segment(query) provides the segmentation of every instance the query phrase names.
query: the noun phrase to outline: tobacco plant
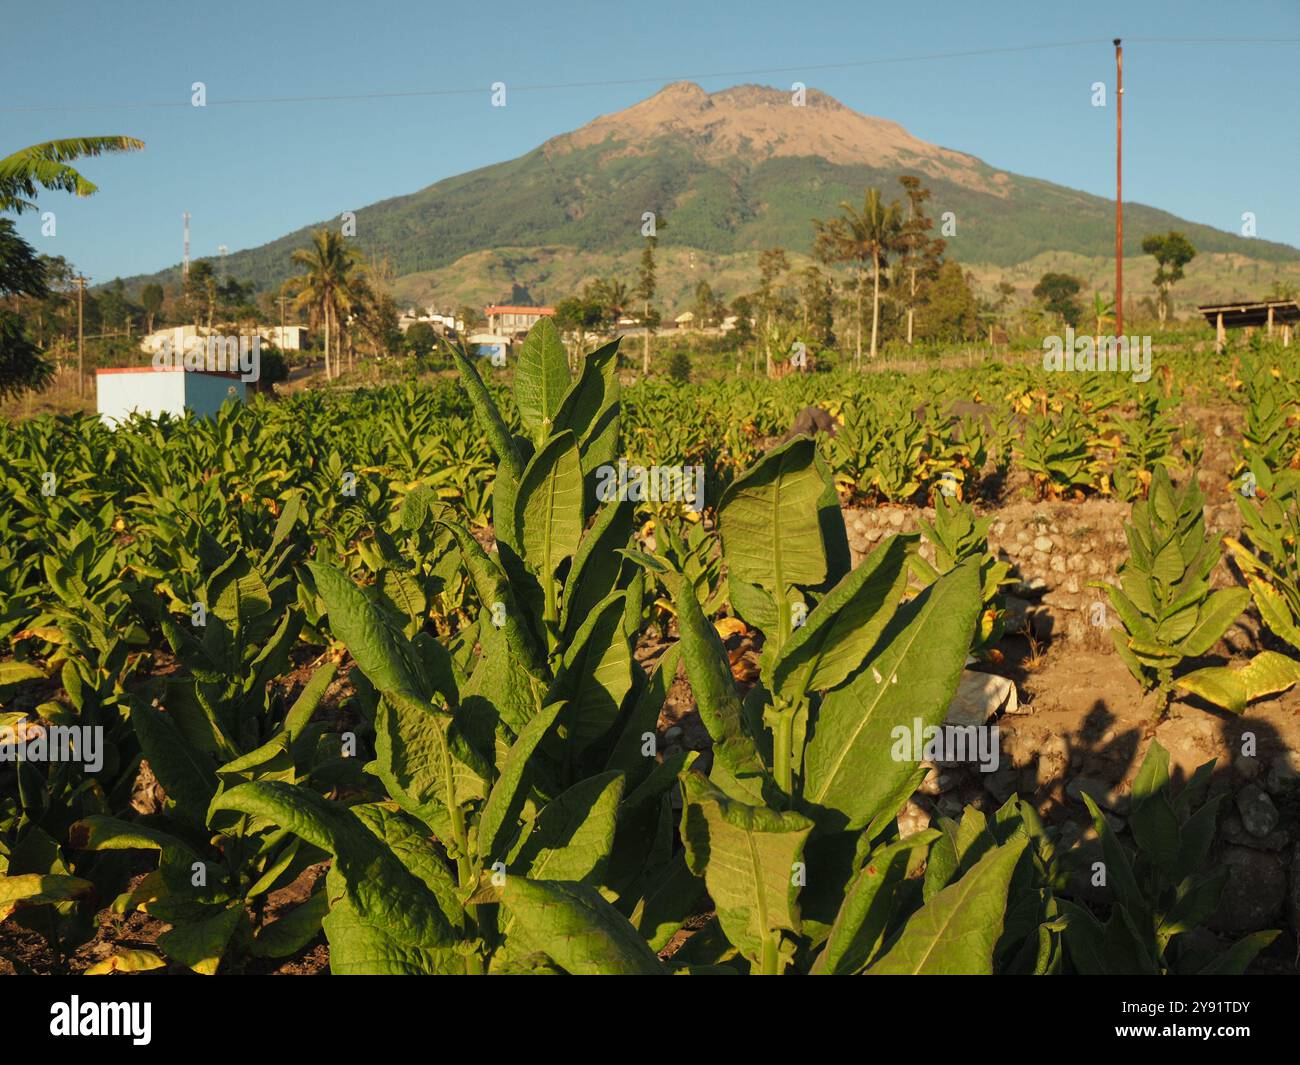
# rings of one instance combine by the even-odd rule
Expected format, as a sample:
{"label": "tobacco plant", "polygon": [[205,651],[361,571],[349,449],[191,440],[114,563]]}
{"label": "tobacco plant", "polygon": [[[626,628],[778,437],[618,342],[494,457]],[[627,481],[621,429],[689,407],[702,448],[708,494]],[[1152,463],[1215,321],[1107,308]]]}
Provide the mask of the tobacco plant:
{"label": "tobacco plant", "polygon": [[482,609],[477,624],[478,649],[463,660],[425,631],[409,636],[375,596],[329,565],[310,565],[332,629],[355,659],[354,682],[371,695],[377,755],[368,768],[383,784],[392,803],[333,804],[306,788],[279,781],[249,781],[217,796],[210,812],[234,811],[283,826],[332,855],[324,923],[334,972],[663,972],[641,931],[659,926],[653,899],[661,884],[674,882],[668,795],[683,757],[659,765],[653,757],[655,723],[677,660],[671,651],[648,679],[632,661],[632,641],[639,628],[643,577],[623,552],[632,539],[633,504],[623,500],[597,505],[594,473],[616,453],[619,403],[614,343],[587,356],[575,381],[552,323],[545,319],[529,336],[515,373],[514,394],[525,436],[512,434],[474,366],[459,352],[452,353],[499,461],[493,496],[495,558],[444,509],[423,496],[409,496],[403,520],[408,530],[434,524],[451,532]]}
{"label": "tobacco plant", "polygon": [[1125,525],[1131,556],[1121,565],[1119,586],[1100,584],[1107,592],[1123,628],[1112,629],[1113,642],[1122,660],[1141,685],[1157,692],[1158,712],[1162,714],[1175,685],[1174,670],[1185,660],[1199,657],[1209,651],[1242,612],[1250,596],[1244,588],[1211,589],[1210,576],[1219,558],[1218,546],[1207,536],[1203,513],[1203,497],[1193,477],[1176,490],[1162,466],[1153,473],[1148,499],[1133,502],[1130,521]]}
{"label": "tobacco plant", "polygon": [[1129,825],[1136,847],[1122,843],[1107,818],[1090,796],[1084,795],[1101,845],[1101,860],[1081,871],[1112,900],[1104,922],[1082,904],[1062,900],[1058,905],[1066,918],[1065,946],[1073,970],[1086,975],[1241,974],[1257,954],[1277,937],[1277,931],[1260,931],[1245,936],[1219,954],[1179,938],[1203,925],[1215,913],[1229,874],[1228,867],[1206,868],[1215,833],[1217,810],[1226,793],[1208,794],[1214,762],[1202,765],[1175,795],[1170,778],[1168,752],[1153,740],[1134,781]]}
{"label": "tobacco plant", "polygon": [[987,536],[993,517],[977,518],[971,506],[940,493],[935,499],[935,518],[933,523],[917,518],[921,534],[934,547],[935,561],[933,567],[917,554],[912,556],[911,564],[925,582],[930,583],[969,559],[977,559],[980,576],[982,608],[971,648],[973,654],[984,655],[995,647],[1005,632],[1005,605],[1004,588],[1015,581],[1009,577],[1012,564],[998,559],[989,552]]}
{"label": "tobacco plant", "polygon": [[[894,818],[925,772],[917,763],[890,755],[894,728],[942,724],[966,656],[980,605],[978,563],[965,562],[904,603],[908,559],[916,538],[891,537],[855,570],[850,570],[845,533],[829,472],[806,436],[770,452],[731,485],[720,503],[719,520],[732,604],[749,625],[765,633],[759,681],[744,698],[735,687],[721,643],[704,614],[692,583],[678,576],[675,583],[682,652],[699,712],[714,742],[708,776],[692,766],[682,773],[685,798],[680,829],[689,870],[703,880],[716,910],[716,925],[691,937],[678,964],[694,970],[721,966],[756,973],[990,972],[1002,927],[1008,886],[1028,843],[1023,833],[989,849],[958,876],[955,868],[929,900],[918,899],[906,875],[940,833],[932,829],[901,838]],[[642,563],[673,583],[673,572],[664,559],[642,556]]]}
{"label": "tobacco plant", "polygon": [[71,827],[70,844],[81,851],[156,850],[158,869],[113,903],[119,914],[140,908],[172,925],[158,940],[163,953],[200,973],[212,973],[228,958],[238,964],[244,954],[277,958],[296,952],[319,931],[324,898],[319,891],[289,914],[263,925],[266,895],[290,882],[325,855],[285,832],[251,825],[247,818],[226,815],[208,819],[208,807],[225,788],[247,780],[280,780],[324,790],[363,784],[356,759],[348,760],[343,738],[310,720],[335,673],[334,663],[320,665],[291,708],[273,683],[286,672],[304,619],[291,605],[296,595],[293,562],[297,549],[291,535],[300,513],[296,497],[283,512],[264,556],[225,555],[216,544],[204,539],[200,568],[207,571],[191,614],[178,624],[162,606],[137,597],[142,610],[153,609],[181,669],[130,697],[130,722],[140,748],[168,798],[164,810],[128,822],[110,815],[91,815]]}
{"label": "tobacco plant", "polygon": [[1028,419],[1023,428],[1023,435],[1017,447],[1017,456],[1021,464],[1032,476],[1037,498],[1054,498],[1066,494],[1081,494],[1083,490],[1093,486],[1098,466],[1091,455],[1087,430],[1080,417],[1071,409],[1056,417],[1040,415]]}

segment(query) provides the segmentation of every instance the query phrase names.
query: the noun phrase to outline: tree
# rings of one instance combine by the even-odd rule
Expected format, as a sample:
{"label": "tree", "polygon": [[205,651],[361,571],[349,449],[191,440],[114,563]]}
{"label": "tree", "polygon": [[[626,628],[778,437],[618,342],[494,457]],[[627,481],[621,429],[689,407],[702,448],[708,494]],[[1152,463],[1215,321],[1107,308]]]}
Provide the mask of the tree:
{"label": "tree", "polygon": [[415,357],[422,358],[430,354],[437,345],[438,337],[433,328],[426,322],[417,321],[408,327],[404,339],[404,345]]}
{"label": "tree", "polygon": [[304,273],[285,283],[286,292],[295,297],[295,305],[310,312],[313,320],[322,322],[324,329],[326,379],[331,377],[332,340],[338,323],[345,321],[357,302],[357,287],[363,268],[360,253],[335,231],[323,228],[314,233],[310,247],[293,251],[292,261],[304,267]]}
{"label": "tree", "polygon": [[27,296],[42,298],[48,295],[46,266],[32,246],[19,236],[12,221],[0,217],[0,296]]}
{"label": "tree", "polygon": [[396,303],[388,293],[377,287],[371,287],[370,294],[361,307],[358,316],[358,326],[375,355],[396,355],[401,351],[404,339],[399,326],[400,315]]}
{"label": "tree", "polygon": [[610,324],[616,324],[631,298],[627,285],[616,279],[596,281],[590,288],[590,295],[600,306],[603,318]]}
{"label": "tree", "polygon": [[810,265],[802,271],[802,316],[804,332],[810,339],[824,349],[835,344],[834,325],[834,287],[832,281],[814,265]]}
{"label": "tree", "polygon": [[554,320],[557,327],[561,332],[575,335],[581,339],[587,332],[601,330],[605,325],[607,310],[605,302],[599,292],[588,285],[580,296],[569,297],[556,304]]}
{"label": "tree", "polygon": [[116,329],[129,329],[135,309],[126,297],[124,283],[121,278],[117,278],[102,290],[97,300],[101,319],[105,327]]}
{"label": "tree", "polygon": [[918,284],[937,278],[947,241],[929,236],[934,221],[924,213],[924,204],[931,196],[931,191],[923,186],[919,178],[905,174],[899,178],[908,202],[907,219],[901,223],[898,242],[899,258],[896,266],[902,275],[907,321],[907,343],[912,345],[915,311],[918,301]]}
{"label": "tree", "polygon": [[1032,291],[1033,296],[1041,302],[1047,312],[1056,316],[1070,326],[1077,326],[1082,313],[1082,309],[1075,298],[1082,289],[1082,282],[1077,278],[1067,274],[1056,272],[1049,272],[1042,275],[1038,283]]}
{"label": "tree", "polygon": [[[38,346],[27,336],[25,320],[17,312],[0,307],[0,398],[18,395],[27,390],[38,390],[47,386],[53,375],[53,369]],[[17,234],[10,219],[0,219],[0,297],[26,297],[42,300],[49,295],[45,267],[31,246]]]}
{"label": "tree", "polygon": [[1198,254],[1189,240],[1179,231],[1171,231],[1163,236],[1157,235],[1148,236],[1143,240],[1142,247],[1143,252],[1154,257],[1158,263],[1153,282],[1157,290],[1157,303],[1158,315],[1162,329],[1171,311],[1170,291],[1173,285],[1184,277],[1183,268]]}
{"label": "tree", "polygon": [[754,335],[752,322],[753,310],[751,302],[748,296],[741,295],[735,298],[730,306],[731,314],[736,317],[734,333],[737,343],[742,346],[752,342]]}
{"label": "tree", "polygon": [[947,260],[940,267],[936,278],[924,287],[924,302],[919,305],[917,319],[918,333],[925,339],[955,342],[974,339],[980,335],[979,305],[968,279],[957,262]]}
{"label": "tree", "polygon": [[81,197],[93,195],[97,190],[96,186],[68,164],[79,158],[98,156],[107,152],[120,152],[143,149],[144,143],[136,139],[123,136],[99,136],[83,138],[71,138],[45,142],[22,149],[0,160],[0,210],[17,213],[36,208],[34,198],[40,188],[70,192]]}
{"label": "tree", "polygon": [[697,325],[701,328],[707,328],[717,325],[725,314],[725,306],[706,280],[701,279],[695,287],[693,311],[695,315]]}
{"label": "tree", "polygon": [[199,313],[202,307],[206,312],[206,323],[208,330],[212,328],[215,309],[217,285],[216,274],[210,260],[198,260],[191,265],[185,284],[185,296],[197,331],[199,323]]}
{"label": "tree", "polygon": [[867,189],[861,212],[846,201],[840,204],[843,215],[828,222],[813,220],[816,236],[814,250],[820,260],[827,263],[853,263],[856,267],[856,349],[855,364],[860,370],[862,363],[862,295],[865,284],[866,263],[871,263],[873,284],[870,358],[875,359],[878,347],[880,275],[890,250],[895,247],[902,223],[901,209],[897,201],[884,205],[879,189]]}
{"label": "tree", "polygon": [[463,327],[461,331],[467,336],[476,331],[484,323],[485,319],[478,309],[469,305],[462,305],[455,313],[455,320]]}
{"label": "tree", "polygon": [[[95,137],[62,139],[29,146],[0,159],[0,211],[18,214],[36,207],[35,198],[39,189],[66,191],[83,197],[92,195],[98,188],[69,164],[79,158],[144,148],[142,141],[120,136]],[[25,321],[15,311],[0,309],[0,395],[12,396],[46,387],[54,374],[41,349],[27,337]],[[44,301],[50,294],[43,263],[7,220],[0,220],[0,295],[21,296]]]}
{"label": "tree", "polygon": [[160,284],[151,283],[144,286],[141,291],[141,303],[146,315],[146,332],[151,333],[154,328],[155,320],[162,307],[164,299],[164,292]]}

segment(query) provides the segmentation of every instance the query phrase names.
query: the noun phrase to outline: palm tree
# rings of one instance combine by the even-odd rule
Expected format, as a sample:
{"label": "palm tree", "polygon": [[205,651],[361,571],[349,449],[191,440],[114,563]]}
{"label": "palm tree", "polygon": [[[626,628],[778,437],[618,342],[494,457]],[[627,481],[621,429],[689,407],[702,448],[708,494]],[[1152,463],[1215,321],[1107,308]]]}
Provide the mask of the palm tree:
{"label": "palm tree", "polygon": [[79,158],[97,156],[106,152],[117,152],[143,149],[144,142],[126,136],[99,136],[50,141],[24,148],[0,160],[0,211],[19,213],[36,207],[34,200],[39,187],[51,190],[67,191],[83,197],[91,195],[98,190],[96,186],[68,164]]}
{"label": "palm tree", "polygon": [[[117,152],[143,149],[143,141],[123,136],[100,136],[84,138],[70,138],[45,142],[27,147],[0,159],[0,211],[18,214],[36,207],[35,199],[39,188],[70,192],[83,197],[92,195],[98,188],[69,164],[79,158],[99,155],[105,152]],[[10,337],[0,336],[0,390],[12,391],[16,381],[18,391],[31,387],[43,387],[42,381],[48,380],[39,351],[29,346],[25,351],[20,328],[15,335],[14,320],[11,316],[7,324]],[[79,396],[84,390],[84,351],[79,338],[77,387]],[[32,294],[38,294],[45,289],[43,277],[37,277]]]}
{"label": "palm tree", "polygon": [[867,189],[861,212],[846,201],[841,203],[842,216],[827,222],[813,220],[816,233],[815,252],[823,262],[850,262],[856,264],[857,294],[856,352],[855,363],[860,370],[862,362],[862,294],[864,286],[866,263],[871,262],[873,282],[872,323],[870,358],[874,360],[878,350],[880,276],[888,254],[896,243],[903,224],[902,211],[897,201],[884,205],[879,189]]}
{"label": "palm tree", "polygon": [[285,291],[294,295],[296,307],[309,310],[313,320],[323,323],[325,342],[325,370],[327,380],[331,378],[331,351],[337,323],[345,320],[360,298],[359,284],[363,267],[360,252],[335,231],[321,228],[313,234],[311,247],[293,251],[292,261],[304,267],[306,272],[285,282]]}
{"label": "palm tree", "polygon": [[625,283],[616,279],[602,282],[601,295],[612,322],[616,327],[618,319],[632,298],[630,291]]}

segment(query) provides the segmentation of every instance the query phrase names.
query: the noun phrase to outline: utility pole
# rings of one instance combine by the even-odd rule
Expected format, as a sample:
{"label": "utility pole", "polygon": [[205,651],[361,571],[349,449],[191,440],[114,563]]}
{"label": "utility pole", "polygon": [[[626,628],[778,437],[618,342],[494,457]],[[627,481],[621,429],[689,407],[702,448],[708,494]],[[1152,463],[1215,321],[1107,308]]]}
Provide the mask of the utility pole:
{"label": "utility pole", "polygon": [[225,263],[225,258],[229,249],[226,245],[222,244],[218,246],[220,259],[220,282],[223,286],[226,280]]}
{"label": "utility pole", "polygon": [[282,295],[276,298],[280,308],[281,332],[279,336],[279,342],[277,346],[281,351],[285,350],[286,340],[286,328],[285,307],[288,297]]}
{"label": "utility pole", "polygon": [[188,281],[189,273],[189,253],[190,239],[189,224],[191,216],[189,212],[183,212],[183,250],[182,273],[182,283]]}
{"label": "utility pole", "polygon": [[1123,336],[1123,224],[1122,191],[1122,121],[1123,99],[1123,59],[1122,42],[1120,38],[1114,39],[1117,73],[1116,108],[1117,119],[1116,164],[1116,284],[1115,311],[1116,337]]}
{"label": "utility pole", "polygon": [[84,292],[85,284],[89,279],[82,275],[79,275],[73,279],[77,285],[78,291],[78,397],[84,396],[84,341],[83,318]]}

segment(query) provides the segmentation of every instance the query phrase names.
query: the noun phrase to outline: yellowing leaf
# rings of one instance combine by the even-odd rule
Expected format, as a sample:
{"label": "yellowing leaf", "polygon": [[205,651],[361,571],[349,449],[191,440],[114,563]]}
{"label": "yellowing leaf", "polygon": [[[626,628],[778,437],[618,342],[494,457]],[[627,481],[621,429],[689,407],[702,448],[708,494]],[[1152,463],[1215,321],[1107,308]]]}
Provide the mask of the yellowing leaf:
{"label": "yellowing leaf", "polygon": [[734,617],[725,617],[718,619],[714,622],[714,627],[720,638],[724,640],[734,635],[742,635],[748,631],[748,627],[741,619]]}
{"label": "yellowing leaf", "polygon": [[152,970],[164,967],[166,963],[159,955],[150,950],[139,949],[135,950],[124,950],[86,969],[83,975],[103,975],[118,972],[139,972]]}

